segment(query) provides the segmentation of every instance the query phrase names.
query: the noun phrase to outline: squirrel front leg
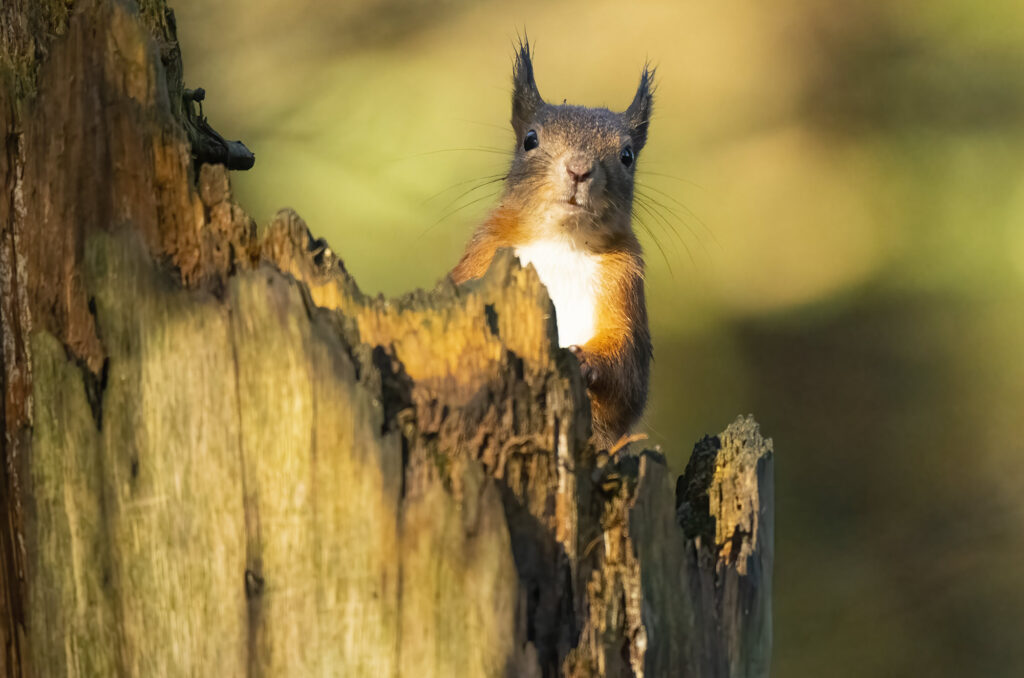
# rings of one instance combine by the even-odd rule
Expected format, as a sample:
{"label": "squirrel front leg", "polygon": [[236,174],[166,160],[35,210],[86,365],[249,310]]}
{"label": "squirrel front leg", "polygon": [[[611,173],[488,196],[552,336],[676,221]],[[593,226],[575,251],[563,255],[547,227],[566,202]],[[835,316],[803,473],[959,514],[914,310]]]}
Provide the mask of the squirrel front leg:
{"label": "squirrel front leg", "polygon": [[579,362],[584,382],[591,396],[592,413],[596,445],[603,447],[609,447],[626,434],[639,418],[645,405],[648,386],[650,349],[639,342],[632,341],[616,350],[610,350],[608,345],[596,339],[583,346],[570,346],[571,350]]}
{"label": "squirrel front leg", "polygon": [[639,418],[646,402],[652,353],[643,288],[642,267],[632,266],[612,266],[612,273],[620,273],[608,277],[610,284],[602,290],[601,313],[597,334],[583,345],[569,347],[580,363],[581,374],[591,396],[595,441],[600,446],[608,447],[629,431]]}
{"label": "squirrel front leg", "polygon": [[487,271],[497,250],[504,247],[511,247],[515,241],[519,228],[518,221],[513,214],[499,208],[473,234],[461,259],[449,275],[456,284],[460,284],[468,280],[482,278]]}

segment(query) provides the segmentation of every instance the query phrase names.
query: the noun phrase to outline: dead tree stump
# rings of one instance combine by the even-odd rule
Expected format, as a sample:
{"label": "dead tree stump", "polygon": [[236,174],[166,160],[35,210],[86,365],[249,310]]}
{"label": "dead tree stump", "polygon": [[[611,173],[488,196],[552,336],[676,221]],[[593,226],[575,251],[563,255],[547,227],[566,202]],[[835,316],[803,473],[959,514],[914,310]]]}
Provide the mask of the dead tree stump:
{"label": "dead tree stump", "polygon": [[573,356],[557,347],[552,305],[533,271],[502,255],[483,280],[387,300],[363,296],[333,252],[288,211],[261,230],[232,201],[226,170],[202,159],[245,165],[245,154],[197,120],[184,92],[173,18],[162,0],[15,0],[0,7],[0,313],[3,351],[0,492],[0,673],[9,676],[768,676],[771,627],[772,516],[771,447],[751,419],[740,419],[719,436],[702,441],[676,489],[660,454],[596,451],[589,441],[589,406]]}

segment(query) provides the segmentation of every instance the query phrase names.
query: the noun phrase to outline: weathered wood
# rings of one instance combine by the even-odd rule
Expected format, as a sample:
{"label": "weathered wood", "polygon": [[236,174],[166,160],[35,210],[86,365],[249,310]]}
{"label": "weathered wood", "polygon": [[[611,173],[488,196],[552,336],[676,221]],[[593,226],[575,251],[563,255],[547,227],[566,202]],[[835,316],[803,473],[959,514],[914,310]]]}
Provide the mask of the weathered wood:
{"label": "weathered wood", "polygon": [[696,445],[686,471],[677,484],[678,516],[688,541],[687,556],[691,595],[701,616],[695,621],[700,632],[700,675],[730,677],[766,676],[769,672],[772,633],[771,624],[771,597],[774,556],[774,522],[773,443],[763,438],[753,417],[740,417],[718,436],[707,437]]}
{"label": "weathered wood", "polygon": [[0,675],[678,676],[766,676],[770,636],[771,454],[752,421],[739,422],[697,452],[677,498],[660,454],[598,451],[590,443],[589,406],[574,357],[558,347],[550,302],[535,273],[502,254],[483,280],[388,300],[364,296],[333,252],[288,211],[260,230],[233,201],[224,168],[193,165],[181,100],[183,87],[172,18],[161,1],[79,0],[71,10],[58,1],[0,7],[3,74],[0,84],[0,265],[4,395],[0,511]]}

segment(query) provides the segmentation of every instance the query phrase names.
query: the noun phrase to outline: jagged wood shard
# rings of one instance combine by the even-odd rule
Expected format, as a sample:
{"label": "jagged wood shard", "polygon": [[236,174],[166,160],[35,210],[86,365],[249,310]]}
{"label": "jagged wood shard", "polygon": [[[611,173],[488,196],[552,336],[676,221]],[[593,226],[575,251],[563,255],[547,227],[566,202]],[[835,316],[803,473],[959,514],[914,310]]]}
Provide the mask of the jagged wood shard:
{"label": "jagged wood shard", "polygon": [[0,308],[4,395],[0,449],[0,675],[658,676],[765,676],[768,670],[772,552],[771,446],[745,418],[699,449],[674,497],[668,467],[658,452],[608,454],[591,446],[588,403],[574,358],[558,348],[549,299],[534,273],[504,254],[481,281],[384,300],[364,296],[334,253],[290,211],[259,229],[234,202],[223,166],[193,167],[173,18],[161,0],[18,1],[0,6],[0,132]]}

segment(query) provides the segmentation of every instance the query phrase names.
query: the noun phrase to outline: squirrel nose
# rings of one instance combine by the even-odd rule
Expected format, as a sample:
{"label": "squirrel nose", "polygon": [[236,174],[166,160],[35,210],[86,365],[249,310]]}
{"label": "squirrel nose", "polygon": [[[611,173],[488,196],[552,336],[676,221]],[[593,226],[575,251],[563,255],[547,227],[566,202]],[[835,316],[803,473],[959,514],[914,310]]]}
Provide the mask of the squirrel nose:
{"label": "squirrel nose", "polygon": [[580,183],[589,179],[593,171],[593,163],[574,159],[566,163],[566,170],[573,182]]}

